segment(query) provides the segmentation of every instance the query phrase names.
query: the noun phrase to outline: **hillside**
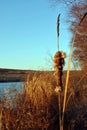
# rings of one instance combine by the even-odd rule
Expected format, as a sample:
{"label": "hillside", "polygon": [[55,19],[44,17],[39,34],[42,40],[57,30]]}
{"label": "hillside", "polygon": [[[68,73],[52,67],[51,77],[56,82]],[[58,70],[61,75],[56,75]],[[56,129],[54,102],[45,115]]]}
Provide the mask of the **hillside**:
{"label": "hillside", "polygon": [[[53,75],[53,71],[41,71],[29,70],[23,70],[9,69],[4,69],[0,68],[0,82],[13,82],[26,81],[28,74],[32,79],[32,75],[33,77],[34,73],[37,73],[37,75],[41,73],[43,73],[47,74],[49,72],[49,74]],[[87,76],[86,72],[80,71],[70,71],[70,81],[73,82],[77,80],[78,81],[81,79],[86,81],[83,82],[87,83],[86,80],[87,82],[86,78],[87,80]],[[64,71],[63,78],[64,76],[64,80],[65,82],[66,75],[66,71]]]}
{"label": "hillside", "polygon": [[[18,70],[14,69],[9,69],[3,68],[5,69],[0,68],[0,82],[13,82],[26,81],[28,75],[29,75],[31,79],[34,74],[35,73],[40,74],[38,73],[43,73],[43,72],[47,73],[49,71],[43,71],[29,70],[20,70],[16,69]],[[52,73],[53,73],[53,72],[52,71]]]}
{"label": "hillside", "polygon": [[31,76],[34,72],[35,71],[27,70],[22,70],[8,69],[1,69],[0,67],[0,82],[13,82],[17,81],[15,82],[20,81],[24,81],[25,80],[27,75],[30,74]]}

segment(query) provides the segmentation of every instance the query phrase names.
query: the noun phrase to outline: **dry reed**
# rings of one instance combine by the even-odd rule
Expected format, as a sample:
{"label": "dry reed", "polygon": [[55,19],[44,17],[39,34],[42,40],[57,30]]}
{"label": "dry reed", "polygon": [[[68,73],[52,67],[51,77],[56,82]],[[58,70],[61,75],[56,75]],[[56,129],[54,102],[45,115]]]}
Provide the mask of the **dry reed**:
{"label": "dry reed", "polygon": [[[59,96],[54,93],[54,87],[56,84],[56,82],[54,78],[53,77],[53,73],[49,72],[47,72],[42,73],[35,73],[32,78],[29,75],[27,81],[28,81],[24,87],[25,87],[25,90],[20,93],[16,90],[14,90],[14,97],[11,102],[14,104],[12,105],[6,101],[8,99],[3,98],[1,101],[2,108],[1,117],[1,125],[2,129],[0,130],[7,130],[5,129],[12,130],[45,130],[43,129],[51,130],[55,130],[59,129],[59,123],[58,100],[57,96]],[[86,123],[87,115],[86,117],[87,111],[87,102],[85,93],[87,89],[82,89],[83,93],[79,95],[79,97],[78,99],[77,93],[73,87],[72,81],[69,85],[71,85],[68,90],[67,95],[68,98],[69,96],[69,95],[73,90],[73,94],[69,100],[67,104],[67,107],[65,112],[64,125],[64,130],[70,130],[75,129],[73,130],[78,130],[79,126],[79,124],[83,123],[84,124],[80,126],[85,130],[86,130],[87,126],[86,127],[87,121]],[[63,92],[61,95],[61,100],[60,104],[62,104],[63,96]],[[80,91],[80,88],[78,88],[79,90],[77,91]],[[77,82],[77,78],[76,81],[74,82]],[[71,88],[72,86],[72,90]]]}

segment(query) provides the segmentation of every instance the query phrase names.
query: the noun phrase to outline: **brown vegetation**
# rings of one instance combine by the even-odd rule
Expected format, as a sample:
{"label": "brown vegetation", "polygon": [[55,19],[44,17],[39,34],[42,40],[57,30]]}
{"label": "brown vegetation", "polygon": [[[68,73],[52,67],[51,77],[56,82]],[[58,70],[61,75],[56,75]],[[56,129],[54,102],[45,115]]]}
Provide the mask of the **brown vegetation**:
{"label": "brown vegetation", "polygon": [[[58,130],[59,128],[59,120],[58,115],[59,117],[58,102],[57,95],[54,91],[56,84],[55,77],[54,79],[53,73],[47,72],[49,73],[43,73],[39,72],[34,74],[32,80],[29,74],[26,82],[24,86],[24,90],[20,93],[15,89],[13,90],[14,96],[12,97],[6,97],[8,98],[2,97],[2,98],[0,102],[0,129],[3,130]],[[73,72],[71,76],[70,74],[70,79],[67,97],[66,109],[65,113],[64,126],[64,130],[86,130],[87,128],[87,82],[86,75],[84,72],[80,72],[76,71],[78,72]],[[64,86],[65,84],[65,79],[66,75],[64,72],[63,81]],[[61,99],[64,99],[63,98],[63,91],[61,94]],[[61,101],[61,107],[62,105],[62,100]]]}

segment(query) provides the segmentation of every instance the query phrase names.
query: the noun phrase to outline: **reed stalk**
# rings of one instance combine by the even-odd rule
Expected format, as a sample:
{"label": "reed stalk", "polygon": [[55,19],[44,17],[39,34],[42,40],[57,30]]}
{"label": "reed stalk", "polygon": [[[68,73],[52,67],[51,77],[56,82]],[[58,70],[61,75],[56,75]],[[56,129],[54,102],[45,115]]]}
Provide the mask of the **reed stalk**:
{"label": "reed stalk", "polygon": [[70,54],[68,62],[68,68],[67,72],[66,81],[65,87],[64,94],[63,107],[62,114],[61,127],[62,125],[61,130],[63,130],[64,124],[63,126],[64,122],[64,117],[66,104],[66,100],[68,87],[69,78],[70,70],[70,65],[72,57],[73,49],[75,39],[76,33],[75,31],[74,37],[72,41],[71,49],[70,50]]}
{"label": "reed stalk", "polygon": [[71,64],[72,55],[73,51],[74,43],[76,36],[79,25],[80,26],[87,14],[86,12],[81,19],[74,33],[74,37],[73,37],[71,46],[69,59],[68,62],[68,68],[67,72],[66,81],[64,93],[63,107],[62,114],[62,121],[61,119],[62,125],[62,129],[60,130],[63,130],[64,117],[66,104],[66,100],[68,87],[69,78],[70,70],[70,62]]}

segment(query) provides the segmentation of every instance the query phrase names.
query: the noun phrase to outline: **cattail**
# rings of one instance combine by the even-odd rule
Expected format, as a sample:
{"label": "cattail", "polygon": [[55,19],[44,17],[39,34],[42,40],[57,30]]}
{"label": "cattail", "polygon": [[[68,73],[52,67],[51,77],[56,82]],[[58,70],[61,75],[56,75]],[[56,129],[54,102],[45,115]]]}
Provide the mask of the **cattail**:
{"label": "cattail", "polygon": [[65,53],[60,51],[56,52],[56,53],[53,60],[54,62],[54,71],[55,69],[54,75],[56,79],[56,85],[57,83],[55,90],[56,93],[58,93],[58,99],[59,113],[59,122],[60,130],[61,130],[62,126],[62,122],[61,109],[61,97],[62,83],[62,79],[63,71],[63,67],[65,63],[64,61],[65,55]]}
{"label": "cattail", "polygon": [[63,52],[60,51],[56,52],[56,53],[53,60],[54,62],[54,71],[55,69],[54,76],[55,76],[57,85],[55,91],[57,92],[61,91],[62,83],[62,77],[63,73],[62,70],[63,72],[63,67],[65,63],[64,60],[64,59],[66,56],[67,55]]}

